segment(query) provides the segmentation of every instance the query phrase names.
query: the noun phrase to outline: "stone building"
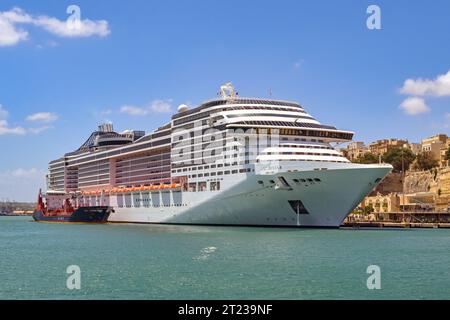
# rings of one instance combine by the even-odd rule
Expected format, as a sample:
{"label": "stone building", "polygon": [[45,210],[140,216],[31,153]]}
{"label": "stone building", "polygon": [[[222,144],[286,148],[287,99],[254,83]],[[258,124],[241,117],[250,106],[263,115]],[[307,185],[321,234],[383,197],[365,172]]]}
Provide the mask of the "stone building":
{"label": "stone building", "polygon": [[422,145],[419,143],[406,143],[408,144],[404,144],[403,147],[412,151],[413,154],[416,155],[422,151]]}
{"label": "stone building", "polygon": [[345,148],[342,151],[347,158],[352,162],[366,153],[370,150],[365,146],[364,142],[357,141],[353,141],[355,142],[352,142]]}
{"label": "stone building", "polygon": [[366,197],[362,203],[362,207],[370,206],[373,207],[375,213],[381,213],[400,212],[400,195],[396,193],[392,193],[387,195],[383,195],[379,193],[377,195],[373,196]]}
{"label": "stone building", "polygon": [[448,149],[449,141],[449,137],[445,134],[439,134],[422,140],[422,152],[429,152],[436,161],[438,161],[440,166],[445,166],[449,163],[445,158],[446,152]]}
{"label": "stone building", "polygon": [[407,140],[395,139],[382,139],[371,143],[369,146],[370,152],[378,156],[383,155],[390,150],[396,148],[402,148],[405,144],[409,144]]}

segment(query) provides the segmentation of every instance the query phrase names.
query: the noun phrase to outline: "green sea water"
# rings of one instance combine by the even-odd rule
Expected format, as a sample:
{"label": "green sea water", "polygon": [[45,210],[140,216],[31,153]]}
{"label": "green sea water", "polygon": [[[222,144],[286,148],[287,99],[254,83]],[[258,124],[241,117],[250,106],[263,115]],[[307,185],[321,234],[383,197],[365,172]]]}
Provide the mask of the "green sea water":
{"label": "green sea water", "polygon": [[[123,225],[49,224],[32,222],[30,217],[0,217],[0,299],[450,299],[450,229],[358,230],[333,230],[221,227],[144,225]],[[81,271],[81,290],[69,290],[66,286],[67,275],[66,268],[70,265],[78,265]],[[379,265],[381,272],[381,290],[368,290],[366,283],[368,276],[366,270],[369,265]]]}

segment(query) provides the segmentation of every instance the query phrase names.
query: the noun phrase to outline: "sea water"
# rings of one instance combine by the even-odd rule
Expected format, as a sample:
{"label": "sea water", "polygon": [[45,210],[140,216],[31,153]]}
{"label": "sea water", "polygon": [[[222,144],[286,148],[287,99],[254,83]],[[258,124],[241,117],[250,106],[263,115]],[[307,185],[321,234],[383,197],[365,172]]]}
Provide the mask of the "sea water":
{"label": "sea water", "polygon": [[[335,230],[274,228],[222,227],[111,224],[100,225],[36,223],[29,217],[0,217],[0,299],[450,299],[450,229],[381,229],[361,230],[345,229]],[[79,290],[67,285],[69,265],[79,267]],[[377,275],[381,289],[368,289],[368,278],[374,275],[367,273],[369,266],[378,266],[380,271]]]}

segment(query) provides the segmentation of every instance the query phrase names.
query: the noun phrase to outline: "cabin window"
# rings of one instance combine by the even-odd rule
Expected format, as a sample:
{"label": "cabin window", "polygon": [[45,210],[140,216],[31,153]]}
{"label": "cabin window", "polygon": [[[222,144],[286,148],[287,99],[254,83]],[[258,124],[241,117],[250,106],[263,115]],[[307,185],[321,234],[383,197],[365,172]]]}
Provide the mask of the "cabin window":
{"label": "cabin window", "polygon": [[196,192],[196,183],[189,183],[188,191],[192,192]]}
{"label": "cabin window", "polygon": [[210,185],[210,191],[216,191],[220,190],[220,182],[211,182]]}
{"label": "cabin window", "polygon": [[206,191],[207,187],[207,183],[205,182],[199,182],[198,185],[198,191],[203,192],[201,191]]}

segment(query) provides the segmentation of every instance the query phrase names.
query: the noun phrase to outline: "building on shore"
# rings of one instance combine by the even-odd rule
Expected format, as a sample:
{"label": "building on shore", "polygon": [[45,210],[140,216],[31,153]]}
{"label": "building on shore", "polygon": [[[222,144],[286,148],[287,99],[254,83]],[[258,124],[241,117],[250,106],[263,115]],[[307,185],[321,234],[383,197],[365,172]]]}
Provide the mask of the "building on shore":
{"label": "building on shore", "polygon": [[412,153],[417,156],[422,150],[422,145],[419,143],[408,143],[403,145],[403,148],[411,150]]}
{"label": "building on shore", "polygon": [[422,152],[429,152],[434,159],[439,162],[440,167],[448,166],[448,161],[446,158],[446,154],[450,144],[450,138],[445,134],[439,134],[422,140]]}
{"label": "building on shore", "polygon": [[374,213],[380,213],[395,212],[400,210],[400,198],[399,194],[395,193],[390,194],[386,195],[379,193],[377,195],[366,197],[361,204],[361,207],[372,207]]}
{"label": "building on shore", "polygon": [[350,143],[349,143],[346,148],[342,149],[341,150],[347,158],[348,159],[352,162],[361,157],[366,153],[369,152],[369,148],[365,146],[364,142],[359,141],[355,141]]}
{"label": "building on shore", "polygon": [[383,140],[378,140],[370,144],[369,147],[371,153],[378,156],[382,156],[390,150],[393,149],[398,148],[402,148],[405,144],[409,144],[407,140],[397,139],[381,139]]}

